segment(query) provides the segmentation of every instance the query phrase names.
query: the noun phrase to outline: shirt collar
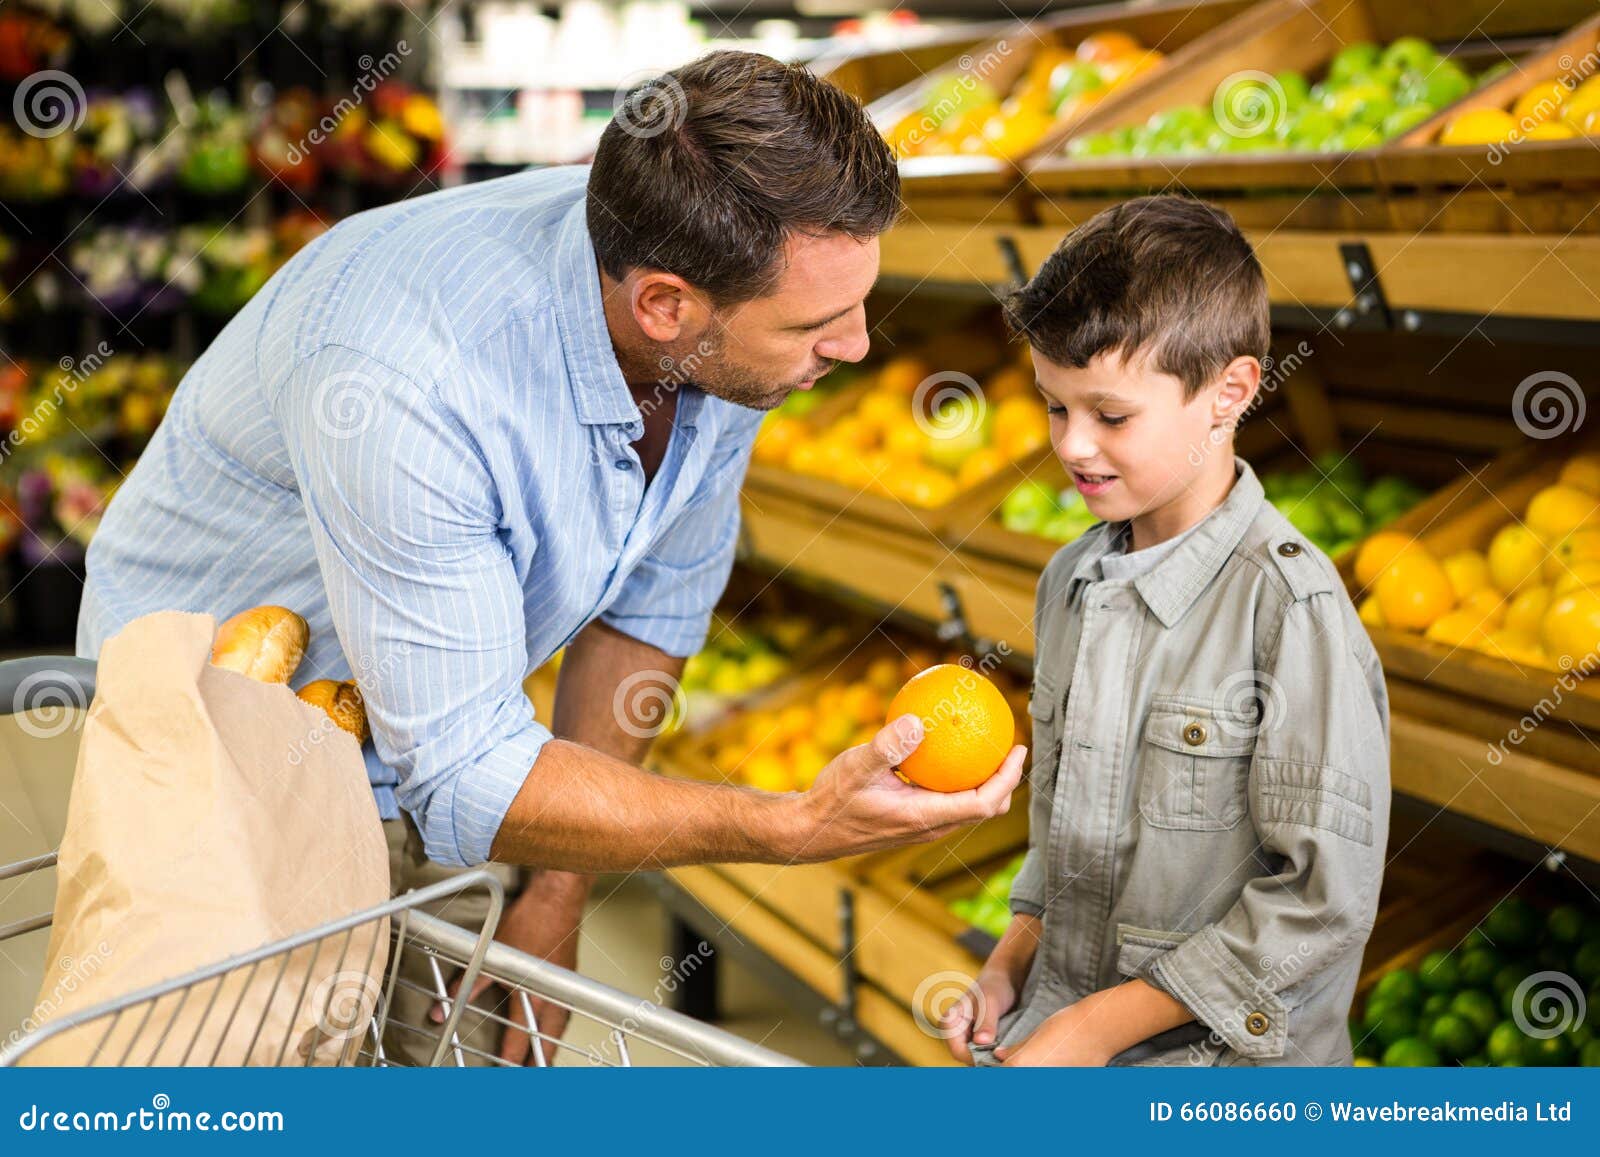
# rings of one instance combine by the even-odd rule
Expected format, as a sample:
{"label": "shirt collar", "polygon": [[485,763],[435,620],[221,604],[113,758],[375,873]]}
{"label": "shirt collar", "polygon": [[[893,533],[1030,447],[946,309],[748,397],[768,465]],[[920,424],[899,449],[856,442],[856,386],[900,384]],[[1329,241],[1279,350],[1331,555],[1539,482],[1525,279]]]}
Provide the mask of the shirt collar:
{"label": "shirt collar", "polygon": [[[1133,585],[1152,612],[1168,629],[1179,621],[1231,555],[1258,513],[1265,494],[1251,467],[1242,459],[1235,459],[1236,483],[1224,501],[1204,518],[1174,551],[1152,569],[1133,580]],[[1068,583],[1069,598],[1074,594],[1078,583],[1093,580],[1098,561],[1113,550],[1126,523],[1116,523],[1095,528],[1099,536],[1079,560]]]}
{"label": "shirt collar", "polygon": [[641,415],[615,357],[601,298],[598,267],[586,223],[586,203],[580,198],[567,212],[560,227],[555,247],[555,307],[564,358],[580,422],[589,424],[642,425]]}

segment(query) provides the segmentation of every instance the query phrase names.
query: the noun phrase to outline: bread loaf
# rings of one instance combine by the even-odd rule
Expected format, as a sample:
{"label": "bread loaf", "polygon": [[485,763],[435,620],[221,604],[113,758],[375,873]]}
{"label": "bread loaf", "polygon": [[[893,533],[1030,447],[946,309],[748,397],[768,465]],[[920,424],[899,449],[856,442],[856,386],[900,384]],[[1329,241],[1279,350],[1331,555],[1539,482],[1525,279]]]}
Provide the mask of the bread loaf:
{"label": "bread loaf", "polygon": [[307,684],[295,694],[304,702],[323,709],[338,726],[353,736],[360,743],[364,744],[370,736],[363,699],[358,685],[352,681],[341,682],[324,679]]}
{"label": "bread loaf", "polygon": [[229,619],[218,628],[211,657],[211,663],[264,682],[287,683],[299,665],[305,653],[309,638],[308,624],[301,616],[283,607],[269,605],[252,608]]}

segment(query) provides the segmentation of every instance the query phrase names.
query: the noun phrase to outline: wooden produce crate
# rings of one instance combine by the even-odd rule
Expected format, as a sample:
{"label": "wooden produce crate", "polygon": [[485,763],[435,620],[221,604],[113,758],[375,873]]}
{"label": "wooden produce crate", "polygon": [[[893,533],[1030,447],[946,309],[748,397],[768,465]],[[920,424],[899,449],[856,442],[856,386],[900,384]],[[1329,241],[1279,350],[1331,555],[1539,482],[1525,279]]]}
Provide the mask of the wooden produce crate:
{"label": "wooden produce crate", "polygon": [[[1037,209],[1041,222],[1074,224],[1105,202],[1108,192],[1191,191],[1223,204],[1245,228],[1384,229],[1391,222],[1379,178],[1378,147],[1325,153],[1296,151],[1073,159],[1059,149],[1038,151],[1023,164],[1040,201]],[[1230,27],[1227,42],[1182,70],[1169,70],[1125,98],[1096,110],[1076,125],[1071,138],[1136,126],[1156,114],[1181,105],[1210,106],[1220,84],[1239,73],[1295,70],[1315,78],[1344,46],[1361,41],[1387,43],[1402,36],[1422,36],[1472,68],[1503,60],[1504,48],[1488,42],[1456,44],[1458,38],[1511,36],[1523,32],[1526,21],[1474,23],[1468,13],[1481,5],[1385,5],[1373,0],[1269,0]],[[1554,13],[1535,22],[1557,30],[1565,26]],[[1511,43],[1514,53],[1530,45]]]}
{"label": "wooden produce crate", "polygon": [[1600,74],[1600,16],[1592,16],[1520,61],[1518,66],[1380,150],[1377,162],[1381,181],[1387,190],[1392,228],[1411,231],[1498,232],[1543,234],[1600,233],[1600,215],[1593,210],[1600,193],[1600,152],[1591,136],[1562,140],[1520,139],[1525,130],[1519,122],[1516,137],[1504,143],[1484,145],[1445,145],[1437,142],[1447,122],[1466,111],[1510,108],[1521,94],[1541,82],[1560,81],[1570,88]]}
{"label": "wooden produce crate", "polygon": [[[1068,10],[1013,27],[959,55],[947,56],[942,67],[932,70],[873,103],[868,112],[886,135],[905,118],[917,114],[940,84],[957,84],[965,92],[981,81],[1004,97],[1044,54],[1070,51],[1090,33],[1106,31],[1124,32],[1166,58],[1155,68],[1131,78],[1104,99],[1108,104],[1141,89],[1149,80],[1212,51],[1230,21],[1251,9],[1258,0],[1166,0],[1141,6],[1114,4]],[[919,220],[1020,221],[1028,219],[1030,198],[1014,162],[987,155],[910,156],[901,162],[902,188],[910,216]],[[1061,115],[1034,148],[1049,147],[1065,139],[1091,108],[1086,104],[1080,112]]]}
{"label": "wooden produce crate", "polygon": [[908,30],[903,42],[886,46],[874,44],[847,46],[825,52],[808,63],[809,70],[868,105],[882,98],[949,60],[953,56],[999,37],[1016,26],[1012,21],[965,22],[945,28]]}

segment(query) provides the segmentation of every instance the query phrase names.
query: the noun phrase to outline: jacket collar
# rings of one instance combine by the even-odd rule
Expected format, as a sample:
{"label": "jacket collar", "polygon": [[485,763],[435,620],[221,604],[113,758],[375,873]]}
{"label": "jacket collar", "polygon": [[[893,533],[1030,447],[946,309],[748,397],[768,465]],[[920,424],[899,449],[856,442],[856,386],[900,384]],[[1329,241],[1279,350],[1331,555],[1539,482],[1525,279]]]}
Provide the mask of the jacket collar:
{"label": "jacket collar", "polygon": [[[1133,580],[1133,585],[1152,613],[1168,628],[1178,622],[1224,566],[1258,513],[1265,492],[1250,466],[1242,459],[1235,459],[1236,481],[1225,500],[1205,517],[1173,552],[1149,571]],[[1068,597],[1074,597],[1079,583],[1093,580],[1099,560],[1111,553],[1129,525],[1125,522],[1101,525],[1092,532],[1099,536],[1078,561],[1068,582]]]}

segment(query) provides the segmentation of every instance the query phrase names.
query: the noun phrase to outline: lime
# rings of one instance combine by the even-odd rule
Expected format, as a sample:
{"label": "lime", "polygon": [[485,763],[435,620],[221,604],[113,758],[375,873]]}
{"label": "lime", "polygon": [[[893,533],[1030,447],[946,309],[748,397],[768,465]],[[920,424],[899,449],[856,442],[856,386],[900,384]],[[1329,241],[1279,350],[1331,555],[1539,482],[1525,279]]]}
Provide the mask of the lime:
{"label": "lime", "polygon": [[1572,1045],[1562,1034],[1548,1037],[1526,1037],[1523,1046],[1523,1059],[1526,1064],[1547,1067],[1568,1065],[1572,1063],[1575,1055]]}
{"label": "lime", "polygon": [[1419,980],[1423,987],[1434,992],[1450,992],[1459,986],[1459,967],[1454,955],[1444,951],[1433,951],[1424,957],[1418,969]]}
{"label": "lime", "polygon": [[1592,1040],[1583,1046],[1580,1052],[1578,1062],[1582,1067],[1600,1067],[1600,1040]]}
{"label": "lime", "polygon": [[1386,1047],[1398,1040],[1416,1035],[1419,1027],[1417,1014],[1408,1006],[1396,1003],[1380,1003],[1375,1007],[1369,1004],[1363,1023],[1364,1028],[1370,1033],[1377,1046]]}
{"label": "lime", "polygon": [[1486,1036],[1492,1031],[1501,1018],[1499,1008],[1492,996],[1480,990],[1467,990],[1457,993],[1450,1001],[1449,1011],[1473,1024],[1479,1033]]}
{"label": "lime", "polygon": [[1563,1035],[1576,1053],[1580,1052],[1588,1044],[1595,1039],[1594,1029],[1586,1023],[1580,1023],[1567,1030]]}
{"label": "lime", "polygon": [[1330,64],[1327,75],[1330,84],[1342,84],[1378,66],[1380,59],[1380,48],[1373,42],[1356,42],[1343,47]]}
{"label": "lime", "polygon": [[1426,1041],[1413,1036],[1408,1036],[1394,1041],[1383,1051],[1382,1064],[1386,1067],[1436,1067],[1442,1063],[1439,1054],[1433,1046]]}
{"label": "lime", "polygon": [[1476,1026],[1465,1018],[1452,1013],[1446,1013],[1434,1020],[1427,1033],[1427,1039],[1445,1059],[1458,1059],[1471,1055],[1479,1048],[1482,1038]]}
{"label": "lime", "polygon": [[1535,962],[1539,969],[1566,973],[1570,973],[1573,968],[1570,946],[1556,941],[1549,941],[1539,946],[1535,953]]}
{"label": "lime", "polygon": [[1428,73],[1438,61],[1438,54],[1426,40],[1412,36],[1404,36],[1390,43],[1382,52],[1380,62],[1404,72]]}
{"label": "lime", "polygon": [[1420,1002],[1422,992],[1421,985],[1416,973],[1406,969],[1397,969],[1386,974],[1377,981],[1369,998],[1369,1007],[1372,1002],[1394,1000],[1406,1005]]}
{"label": "lime", "polygon": [[1487,1058],[1480,1054],[1470,1057],[1462,1059],[1459,1063],[1464,1067],[1483,1067],[1489,1064]]}
{"label": "lime", "polygon": [[1493,946],[1481,926],[1475,926],[1462,940],[1460,948],[1463,952],[1476,948]]}
{"label": "lime", "polygon": [[1549,938],[1559,943],[1573,945],[1577,944],[1583,939],[1588,923],[1588,918],[1583,910],[1572,904],[1563,904],[1552,910],[1546,918],[1545,925],[1546,932]]}
{"label": "lime", "polygon": [[1523,1034],[1514,1022],[1507,1020],[1496,1025],[1490,1033],[1486,1042],[1485,1053],[1491,1062],[1497,1065],[1505,1065],[1513,1062],[1521,1063],[1523,1039]]}
{"label": "lime", "polygon": [[1502,1001],[1506,1000],[1521,982],[1532,970],[1526,962],[1508,962],[1495,973],[1492,982],[1493,991]]}
{"label": "lime", "polygon": [[1474,946],[1461,952],[1458,961],[1459,981],[1466,988],[1489,988],[1493,982],[1493,978],[1503,963],[1502,957],[1492,948],[1485,946]]}
{"label": "lime", "polygon": [[1591,939],[1578,946],[1572,957],[1572,964],[1575,974],[1586,983],[1592,984],[1600,980],[1600,939]]}
{"label": "lime", "polygon": [[1483,920],[1482,926],[1492,942],[1503,950],[1532,946],[1537,940],[1541,922],[1538,912],[1532,905],[1519,897],[1513,896],[1498,903]]}
{"label": "lime", "polygon": [[1443,992],[1433,992],[1428,994],[1421,1007],[1421,1016],[1428,1018],[1437,1017],[1449,1011],[1452,999],[1451,994]]}

